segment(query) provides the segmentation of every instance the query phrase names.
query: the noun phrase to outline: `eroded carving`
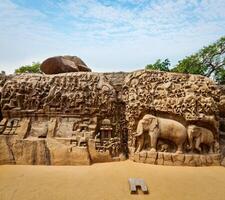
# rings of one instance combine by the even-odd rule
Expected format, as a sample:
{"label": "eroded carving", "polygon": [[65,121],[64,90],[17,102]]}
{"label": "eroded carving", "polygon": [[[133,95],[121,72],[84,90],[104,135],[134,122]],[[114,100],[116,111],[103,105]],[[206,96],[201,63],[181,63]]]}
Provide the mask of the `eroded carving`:
{"label": "eroded carving", "polygon": [[209,148],[208,152],[210,153],[214,153],[214,147],[215,141],[213,133],[209,130],[205,128],[194,125],[189,125],[187,129],[189,143],[190,145],[190,149],[193,151],[195,149],[199,151],[201,153],[203,150],[201,146],[199,145],[203,144],[207,145]]}
{"label": "eroded carving", "polygon": [[[187,138],[186,128],[180,123],[173,120],[160,118],[156,117],[152,115],[147,114],[139,121],[137,129],[137,134],[134,136],[138,138],[137,139],[138,144],[137,151],[138,152],[142,150],[144,145],[146,142],[146,140],[149,140],[150,146],[150,151],[154,151],[154,153],[157,149],[157,143],[159,138],[170,140],[176,144],[177,148],[176,152],[178,153],[182,153],[183,151],[183,145]],[[146,150],[146,145],[145,148]]]}
{"label": "eroded carving", "polygon": [[[195,76],[186,74],[166,73],[158,71],[145,71],[141,70],[130,74],[126,77],[124,82],[122,99],[126,102],[126,117],[129,137],[128,142],[131,157],[136,161],[141,162],[147,157],[144,152],[148,153],[152,153],[148,162],[156,164],[165,164],[174,163],[173,161],[169,161],[169,157],[174,153],[182,153],[184,159],[187,154],[187,159],[193,156],[200,159],[199,154],[203,155],[211,153],[218,155],[219,151],[219,124],[220,114],[222,110],[223,99],[220,95],[223,93],[221,89],[209,79],[202,76]],[[200,127],[196,134],[200,137],[191,138],[187,136],[191,127]],[[147,119],[151,116],[157,116],[151,120],[151,125]],[[189,161],[180,161],[184,165],[188,165]],[[180,130],[173,130],[180,126]],[[169,124],[167,127],[165,124]]]}
{"label": "eroded carving", "polygon": [[202,76],[142,70],[130,73],[102,73],[82,72],[52,75],[34,74],[23,74],[5,78],[0,77],[0,104],[2,119],[0,123],[0,140],[7,137],[11,138],[8,144],[12,152],[16,151],[17,146],[34,151],[39,148],[43,148],[43,155],[50,155],[44,162],[56,164],[67,164],[99,162],[117,160],[128,157],[138,162],[144,162],[154,164],[199,166],[204,165],[213,165],[219,163],[221,150],[220,141],[221,126],[219,122],[225,117],[224,100],[225,92],[212,81]]}

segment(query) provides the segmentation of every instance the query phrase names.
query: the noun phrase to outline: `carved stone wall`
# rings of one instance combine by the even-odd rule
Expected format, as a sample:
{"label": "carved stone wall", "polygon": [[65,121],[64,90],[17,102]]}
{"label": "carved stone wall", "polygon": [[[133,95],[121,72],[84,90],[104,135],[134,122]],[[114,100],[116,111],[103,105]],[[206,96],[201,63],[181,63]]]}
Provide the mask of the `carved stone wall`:
{"label": "carved stone wall", "polygon": [[[211,80],[202,76],[184,74],[172,73],[165,73],[158,71],[138,71],[128,75],[125,81],[123,94],[123,98],[126,103],[126,118],[129,123],[129,130],[134,131],[138,121],[144,114],[150,112],[156,115],[162,115],[171,118],[175,118],[180,121],[187,122],[195,121],[201,123],[208,124],[208,116],[215,117],[216,120],[219,115],[219,111],[218,102],[220,101],[221,93],[217,85]],[[213,124],[213,128],[217,129],[219,125]]]}
{"label": "carved stone wall", "polygon": [[[81,73],[73,73],[54,75],[44,75],[24,74],[14,77],[5,83],[1,90],[1,110],[3,117],[0,123],[0,134],[2,142],[7,152],[10,152],[11,159],[7,161],[9,155],[0,163],[8,163],[13,162],[21,164],[69,164],[89,164],[92,162],[98,162],[118,160],[124,159],[127,154],[126,125],[124,111],[125,108],[124,103],[117,99],[117,94],[121,87],[121,83],[117,81],[117,85],[113,85],[109,81],[108,77],[114,77],[109,74],[104,74],[80,72]],[[44,160],[41,156],[45,156]],[[102,123],[107,121],[107,124]]]}
{"label": "carved stone wall", "polygon": [[40,164],[63,165],[90,164],[95,162],[116,161],[129,158],[137,162],[142,162],[154,164],[175,165],[219,165],[222,156],[220,139],[221,127],[219,123],[225,116],[224,106],[225,92],[211,80],[202,76],[142,70],[130,73],[104,73],[82,72],[52,75],[32,74],[15,75],[9,78],[0,75],[0,106],[1,110],[0,131],[0,164]]}
{"label": "carved stone wall", "polygon": [[[157,71],[142,71],[144,70],[128,74],[124,82],[123,91],[123,100],[126,105],[126,117],[129,137],[128,142],[130,153],[130,158],[138,162],[142,162],[158,164],[172,165],[177,164],[175,157],[180,159],[180,165],[192,165],[197,166],[219,164],[221,159],[219,141],[219,122],[224,109],[221,105],[222,90],[211,80],[202,76],[195,76],[186,74],[168,73]],[[153,121],[157,123],[152,129]],[[208,159],[208,163],[204,161]],[[177,156],[178,152],[181,155]],[[198,161],[191,161],[197,159]]]}
{"label": "carved stone wall", "polygon": [[[4,73],[0,73],[0,101],[1,99],[2,89],[5,83],[9,78],[10,80],[10,77],[5,75]],[[2,120],[2,116],[1,107],[0,108],[0,120]]]}
{"label": "carved stone wall", "polygon": [[224,110],[225,106],[225,86],[223,85],[222,85],[219,87],[221,92],[219,107],[220,117],[220,135],[219,139],[220,143],[220,148],[222,159],[221,165],[225,166],[225,108]]}

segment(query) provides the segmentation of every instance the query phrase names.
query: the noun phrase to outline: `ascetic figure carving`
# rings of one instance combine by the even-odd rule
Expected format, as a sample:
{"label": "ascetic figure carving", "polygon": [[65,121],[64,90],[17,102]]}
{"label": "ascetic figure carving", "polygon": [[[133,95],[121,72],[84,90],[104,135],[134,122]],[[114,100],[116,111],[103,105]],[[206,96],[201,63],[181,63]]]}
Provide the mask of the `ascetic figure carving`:
{"label": "ascetic figure carving", "polygon": [[208,145],[210,149],[209,148],[209,153],[213,153],[214,145],[215,141],[214,136],[211,130],[201,127],[194,125],[189,125],[187,129],[189,143],[190,147],[189,148],[193,151],[195,149],[197,149],[201,154],[202,150],[202,147],[201,149],[200,144],[204,144]]}
{"label": "ascetic figure carving", "polygon": [[159,138],[167,139],[173,142],[177,145],[177,149],[176,153],[182,153],[183,151],[183,143],[186,141],[187,137],[186,128],[180,123],[174,120],[167,119],[156,117],[152,115],[146,114],[139,122],[137,128],[137,134],[135,135],[137,142],[137,148],[136,152],[138,152],[142,150],[145,143],[146,143],[144,134],[147,131],[150,137],[150,141],[151,151],[156,151],[157,142]]}

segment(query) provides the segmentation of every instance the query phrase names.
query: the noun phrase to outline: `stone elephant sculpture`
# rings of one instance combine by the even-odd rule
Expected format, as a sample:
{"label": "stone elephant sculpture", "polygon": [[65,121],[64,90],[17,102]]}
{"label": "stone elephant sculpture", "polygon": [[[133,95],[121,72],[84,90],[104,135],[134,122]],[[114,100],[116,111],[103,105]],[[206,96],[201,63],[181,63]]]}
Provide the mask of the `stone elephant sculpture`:
{"label": "stone elephant sculpture", "polygon": [[[193,151],[195,149],[197,149],[200,153],[202,150],[199,144],[204,144],[208,145],[210,149],[209,148],[209,153],[213,153],[214,145],[215,141],[213,132],[211,130],[201,127],[194,125],[189,125],[187,129],[189,145],[190,145],[189,148]],[[195,139],[195,144],[194,142]]]}
{"label": "stone elephant sculpture", "polygon": [[137,128],[136,135],[135,135],[137,142],[137,148],[136,152],[137,152],[141,151],[146,141],[145,140],[144,134],[148,133],[150,137],[150,141],[151,151],[156,151],[156,149],[158,138],[167,139],[173,142],[177,145],[177,149],[176,153],[182,153],[183,151],[183,145],[187,138],[187,132],[185,127],[180,123],[174,120],[156,117],[152,115],[148,114],[146,114],[139,122]]}

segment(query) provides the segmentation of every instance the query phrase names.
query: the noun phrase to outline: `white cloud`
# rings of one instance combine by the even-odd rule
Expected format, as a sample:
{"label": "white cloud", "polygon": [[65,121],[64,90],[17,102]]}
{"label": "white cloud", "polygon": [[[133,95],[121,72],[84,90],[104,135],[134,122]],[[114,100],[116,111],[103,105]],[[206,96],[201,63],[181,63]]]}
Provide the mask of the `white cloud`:
{"label": "white cloud", "polygon": [[151,1],[143,0],[119,0],[102,4],[98,1],[94,0],[71,0],[61,1],[58,3],[48,0],[46,6],[46,11],[22,7],[9,0],[1,0],[0,5],[0,67],[9,72],[13,72],[15,68],[21,65],[30,63],[37,60],[41,61],[49,56],[66,54],[77,55],[84,59],[94,71],[116,71],[120,70],[129,71],[143,67],[148,63],[153,62],[159,58],[167,58],[171,59],[173,63],[185,56],[192,53],[208,43],[212,42],[225,34],[225,0],[219,0],[215,1],[211,0],[155,0]]}

